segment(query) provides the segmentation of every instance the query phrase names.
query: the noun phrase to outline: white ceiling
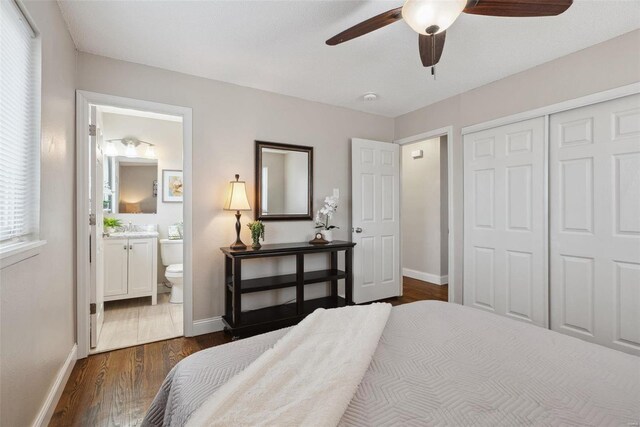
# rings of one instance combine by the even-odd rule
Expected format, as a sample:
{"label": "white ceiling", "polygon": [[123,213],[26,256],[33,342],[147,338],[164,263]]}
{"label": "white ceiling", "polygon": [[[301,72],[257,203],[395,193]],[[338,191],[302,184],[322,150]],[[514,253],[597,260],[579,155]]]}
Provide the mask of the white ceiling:
{"label": "white ceiling", "polygon": [[[325,45],[324,40],[365,19],[402,4],[402,1],[320,1],[308,0],[286,1],[58,1],[78,50],[91,53],[354,109],[394,117],[617,36],[640,27],[640,0],[575,0],[573,5],[563,16],[544,18],[502,18],[462,15],[448,31],[444,53],[437,69],[437,81],[433,80],[420,62],[416,34],[403,21],[335,47]],[[367,92],[375,92],[380,96],[376,102],[364,102],[361,96]],[[615,64],[593,64],[605,68]]]}

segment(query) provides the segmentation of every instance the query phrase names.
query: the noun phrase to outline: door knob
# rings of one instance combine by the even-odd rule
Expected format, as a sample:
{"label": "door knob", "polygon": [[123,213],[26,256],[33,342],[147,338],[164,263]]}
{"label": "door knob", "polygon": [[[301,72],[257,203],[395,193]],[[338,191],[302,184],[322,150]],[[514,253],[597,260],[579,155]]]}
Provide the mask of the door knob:
{"label": "door knob", "polygon": [[359,227],[358,227],[354,229],[355,233],[362,233],[363,229]]}

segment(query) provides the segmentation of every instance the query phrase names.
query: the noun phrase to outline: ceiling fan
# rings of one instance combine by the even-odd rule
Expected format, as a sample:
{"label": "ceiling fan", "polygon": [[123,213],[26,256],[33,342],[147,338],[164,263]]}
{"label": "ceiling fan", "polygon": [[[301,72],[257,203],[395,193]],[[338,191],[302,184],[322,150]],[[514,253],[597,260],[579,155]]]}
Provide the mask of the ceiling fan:
{"label": "ceiling fan", "polygon": [[400,20],[404,19],[411,28],[419,34],[419,51],[423,67],[433,67],[440,60],[445,43],[446,31],[462,13],[491,16],[510,17],[530,17],[553,16],[563,13],[572,5],[573,0],[406,0],[403,6],[388,11],[366,20],[340,33],[326,41],[326,45],[335,45],[348,41],[381,28]]}

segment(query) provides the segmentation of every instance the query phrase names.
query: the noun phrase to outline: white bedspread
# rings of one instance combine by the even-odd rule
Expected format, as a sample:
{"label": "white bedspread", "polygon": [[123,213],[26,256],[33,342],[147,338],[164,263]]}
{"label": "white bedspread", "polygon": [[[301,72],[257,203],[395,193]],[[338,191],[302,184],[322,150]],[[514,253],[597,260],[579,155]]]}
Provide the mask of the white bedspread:
{"label": "white bedspread", "polygon": [[330,310],[318,309],[293,328],[270,349],[266,351],[243,371],[234,377],[207,399],[202,405],[188,420],[188,427],[211,426],[257,426],[261,425],[294,426],[336,426],[341,419],[368,368],[391,310],[391,304],[374,304],[366,306],[353,306]]}

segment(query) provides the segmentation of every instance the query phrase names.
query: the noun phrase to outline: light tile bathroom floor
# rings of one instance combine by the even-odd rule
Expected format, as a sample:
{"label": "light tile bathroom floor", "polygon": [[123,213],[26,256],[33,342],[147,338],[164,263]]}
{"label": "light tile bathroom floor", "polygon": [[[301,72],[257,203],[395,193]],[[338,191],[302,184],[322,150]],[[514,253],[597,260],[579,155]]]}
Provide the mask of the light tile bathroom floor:
{"label": "light tile bathroom floor", "polygon": [[98,341],[97,347],[91,351],[92,354],[162,340],[183,336],[183,304],[169,304],[170,293],[159,293],[157,305],[151,306],[151,297],[106,302],[104,323]]}

